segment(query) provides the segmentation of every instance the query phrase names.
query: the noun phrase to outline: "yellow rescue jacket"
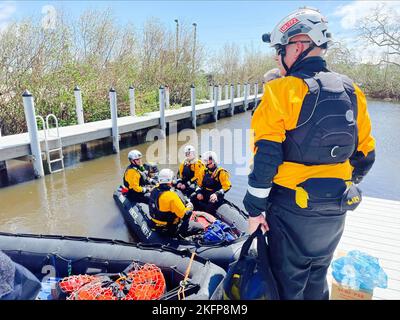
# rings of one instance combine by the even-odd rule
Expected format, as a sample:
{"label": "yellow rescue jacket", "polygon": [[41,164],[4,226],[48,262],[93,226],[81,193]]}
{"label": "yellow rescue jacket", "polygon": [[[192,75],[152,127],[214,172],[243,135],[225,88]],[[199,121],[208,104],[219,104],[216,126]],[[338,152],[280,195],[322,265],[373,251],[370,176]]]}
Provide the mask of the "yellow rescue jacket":
{"label": "yellow rescue jacket", "polygon": [[231,187],[231,183],[228,171],[221,167],[217,167],[214,171],[209,170],[208,168],[204,167],[201,174],[200,178],[197,184],[202,188],[213,193],[218,191],[223,194],[229,191]]}
{"label": "yellow rescue jacket", "polygon": [[[286,139],[285,132],[296,127],[304,98],[308,92],[308,87],[302,79],[288,75],[287,77],[276,79],[265,84],[264,89],[264,94],[261,102],[254,113],[251,122],[251,128],[254,132],[252,143],[252,148],[255,155],[257,152],[256,143],[261,140],[265,140],[278,143],[282,143]],[[344,162],[336,164],[306,165],[298,163],[284,161],[278,168],[277,174],[273,177],[273,182],[284,187],[295,189],[298,184],[310,178],[322,178],[326,177],[339,178],[345,180],[351,180],[353,168],[348,160]],[[371,123],[367,108],[366,97],[358,86],[354,83],[355,94],[357,98],[357,108],[358,142],[357,151],[360,151],[366,158],[369,153],[375,149],[375,141],[371,134]]]}
{"label": "yellow rescue jacket", "polygon": [[186,160],[181,163],[179,167],[178,173],[178,177],[182,179],[185,182],[189,181],[193,183],[199,180],[205,167],[204,163],[199,159],[198,159],[191,163],[187,162]]}
{"label": "yellow rescue jacket", "polygon": [[168,226],[177,224],[185,216],[186,212],[191,211],[191,208],[185,206],[182,200],[178,195],[178,194],[172,191],[167,187],[159,186],[153,190],[150,195],[149,204],[150,214],[154,223],[158,226]]}
{"label": "yellow rescue jacket", "polygon": [[145,186],[146,180],[146,174],[138,167],[131,164],[127,168],[124,174],[124,178],[123,180],[124,186],[133,191],[138,193],[142,193],[143,191],[143,186]]}

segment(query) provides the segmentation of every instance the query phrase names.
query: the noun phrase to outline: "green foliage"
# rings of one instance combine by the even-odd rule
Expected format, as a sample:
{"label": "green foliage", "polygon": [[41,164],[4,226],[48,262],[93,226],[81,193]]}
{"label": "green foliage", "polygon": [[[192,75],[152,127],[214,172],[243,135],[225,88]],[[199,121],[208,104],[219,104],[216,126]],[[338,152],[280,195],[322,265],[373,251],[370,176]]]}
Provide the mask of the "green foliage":
{"label": "green foliage", "polygon": [[202,47],[197,43],[194,57],[192,27],[180,25],[179,39],[178,47],[175,42],[175,30],[169,30],[157,20],[148,20],[139,36],[131,25],[122,25],[114,19],[109,11],[85,11],[77,20],[68,20],[62,15],[55,30],[42,30],[40,20],[29,19],[13,23],[0,34],[0,126],[3,135],[14,134],[26,131],[26,127],[21,95],[26,88],[33,94],[37,114],[45,116],[51,112],[57,116],[60,126],[77,124],[75,105],[74,88],[77,84],[81,88],[85,122],[98,121],[110,118],[109,93],[110,86],[117,90],[118,113],[119,117],[130,115],[128,86],[135,85],[136,113],[139,115],[159,109],[158,92],[159,85],[170,85],[170,104],[175,108],[190,103],[190,85],[198,76],[202,58]]}
{"label": "green foliage", "polygon": [[[180,24],[178,45],[175,39],[175,30],[170,30],[156,19],[148,20],[138,34],[131,25],[120,25],[108,11],[87,11],[77,20],[68,20],[61,15],[55,30],[42,30],[40,20],[28,19],[11,24],[0,33],[0,127],[3,135],[14,134],[26,131],[26,126],[21,94],[27,89],[33,94],[35,100],[36,114],[44,116],[50,113],[55,114],[61,126],[77,124],[74,93],[73,89],[77,85],[81,88],[85,122],[98,121],[110,118],[109,94],[110,87],[114,87],[117,92],[118,113],[119,117],[130,115],[128,86],[135,85],[136,115],[142,115],[159,109],[159,85],[168,85],[170,89],[170,108],[174,109],[190,105],[190,87],[193,83],[196,88],[196,103],[206,103],[209,99],[209,83],[231,84],[244,83],[262,82],[264,73],[277,66],[273,56],[252,48],[241,49],[235,44],[228,44],[214,57],[205,62],[205,51],[201,43],[196,43],[195,52],[191,25]],[[347,75],[360,85],[369,97],[400,99],[400,64],[363,64],[358,62],[358,58],[345,46],[336,45],[329,49],[326,58],[330,69]],[[201,70],[202,66],[207,66],[207,71]]]}

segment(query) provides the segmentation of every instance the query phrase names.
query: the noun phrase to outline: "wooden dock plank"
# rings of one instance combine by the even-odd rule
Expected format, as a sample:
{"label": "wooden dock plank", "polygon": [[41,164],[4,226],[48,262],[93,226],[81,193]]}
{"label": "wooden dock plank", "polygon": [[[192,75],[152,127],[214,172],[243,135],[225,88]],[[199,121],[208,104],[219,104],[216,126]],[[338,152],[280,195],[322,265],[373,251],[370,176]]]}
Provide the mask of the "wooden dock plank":
{"label": "wooden dock plank", "polygon": [[[347,234],[353,236],[359,236],[361,240],[362,239],[370,239],[381,240],[385,242],[392,243],[400,244],[400,234],[394,233],[389,233],[382,231],[374,229],[370,229],[360,228],[359,226],[355,227],[349,224],[346,228]],[[371,230],[374,230],[373,234],[372,234]]]}
{"label": "wooden dock plank", "polygon": [[370,242],[378,244],[379,244],[398,247],[400,248],[400,239],[395,239],[383,237],[380,235],[368,233],[364,233],[358,232],[354,229],[356,231],[351,231],[347,230],[346,235],[347,238],[353,239],[357,239],[361,241]]}

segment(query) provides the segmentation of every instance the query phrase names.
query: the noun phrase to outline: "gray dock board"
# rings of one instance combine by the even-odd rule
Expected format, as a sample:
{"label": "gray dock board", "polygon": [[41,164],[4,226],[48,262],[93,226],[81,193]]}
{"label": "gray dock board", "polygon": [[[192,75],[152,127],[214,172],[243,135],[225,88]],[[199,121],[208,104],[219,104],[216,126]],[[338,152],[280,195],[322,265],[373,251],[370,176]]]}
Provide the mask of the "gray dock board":
{"label": "gray dock board", "polygon": [[[104,138],[111,137],[112,133],[111,119],[91,122],[80,125],[76,125],[60,127],[60,134],[63,147],[80,144]],[[27,132],[21,134],[5,136],[0,137],[0,161],[13,159],[29,155],[30,151],[29,136]],[[147,128],[157,127],[159,125],[160,111],[154,111],[141,116],[130,116],[118,118],[118,125],[120,134],[131,132]],[[165,111],[166,122],[176,121],[187,118],[191,118],[191,106],[187,106],[177,109],[169,109]],[[197,115],[212,113],[214,108],[214,103],[210,102],[196,105],[196,111]],[[223,110],[230,107],[230,100],[223,100],[218,102],[218,110]],[[243,104],[244,98],[234,98],[234,105],[237,106]],[[43,131],[39,131],[39,137],[42,147],[44,151],[44,135]],[[55,145],[54,142],[50,141],[48,146],[52,149]],[[261,98],[261,93],[257,98]],[[254,96],[251,97],[254,101]]]}
{"label": "gray dock board", "polygon": [[[388,200],[368,197],[364,197],[362,202],[358,208],[353,212],[348,212],[346,220],[346,224],[344,232],[335,254],[337,256],[341,252],[347,252],[351,250],[359,250],[379,259],[379,263],[388,275],[388,288],[384,289],[379,288],[375,288],[373,299],[381,299],[385,300],[400,299],[400,227],[399,223],[400,211],[400,201]],[[332,282],[331,267],[328,272],[328,283]]]}

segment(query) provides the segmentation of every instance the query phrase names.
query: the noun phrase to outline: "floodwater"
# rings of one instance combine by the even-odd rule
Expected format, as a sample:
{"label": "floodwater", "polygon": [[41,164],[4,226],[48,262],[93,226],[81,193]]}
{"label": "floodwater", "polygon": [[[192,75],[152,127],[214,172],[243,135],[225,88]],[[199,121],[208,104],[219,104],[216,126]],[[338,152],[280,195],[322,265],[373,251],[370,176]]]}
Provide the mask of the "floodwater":
{"label": "floodwater", "polygon": [[[0,193],[0,231],[18,233],[57,234],[99,237],[132,241],[119,210],[112,197],[113,191],[121,184],[123,172],[128,164],[127,155],[131,149],[138,148],[151,162],[158,159],[153,155],[160,155],[153,141],[137,146],[123,149],[119,155],[109,154],[90,161],[82,162],[67,161],[68,166],[64,172],[48,175],[42,179],[29,181],[1,188]],[[373,133],[377,141],[377,158],[375,164],[361,185],[364,195],[387,199],[400,200],[400,148],[399,144],[400,130],[400,104],[378,101],[369,101],[369,109],[373,126]],[[198,149],[202,151],[211,148],[220,153],[222,165],[230,172],[233,186],[227,195],[228,199],[242,206],[242,200],[247,188],[246,161],[249,157],[248,132],[251,114],[247,112],[228,118],[220,119],[217,124],[213,123],[197,127],[197,136],[191,136],[198,141]],[[166,148],[166,157],[171,163],[161,164],[159,168],[168,167],[176,171],[178,167],[176,155],[182,156],[182,148],[188,142],[196,144],[187,134],[191,131],[183,131],[171,135],[165,140]],[[33,174],[31,165],[21,162],[9,170],[7,179],[11,181],[22,181]],[[206,145],[216,141],[216,145]]]}

